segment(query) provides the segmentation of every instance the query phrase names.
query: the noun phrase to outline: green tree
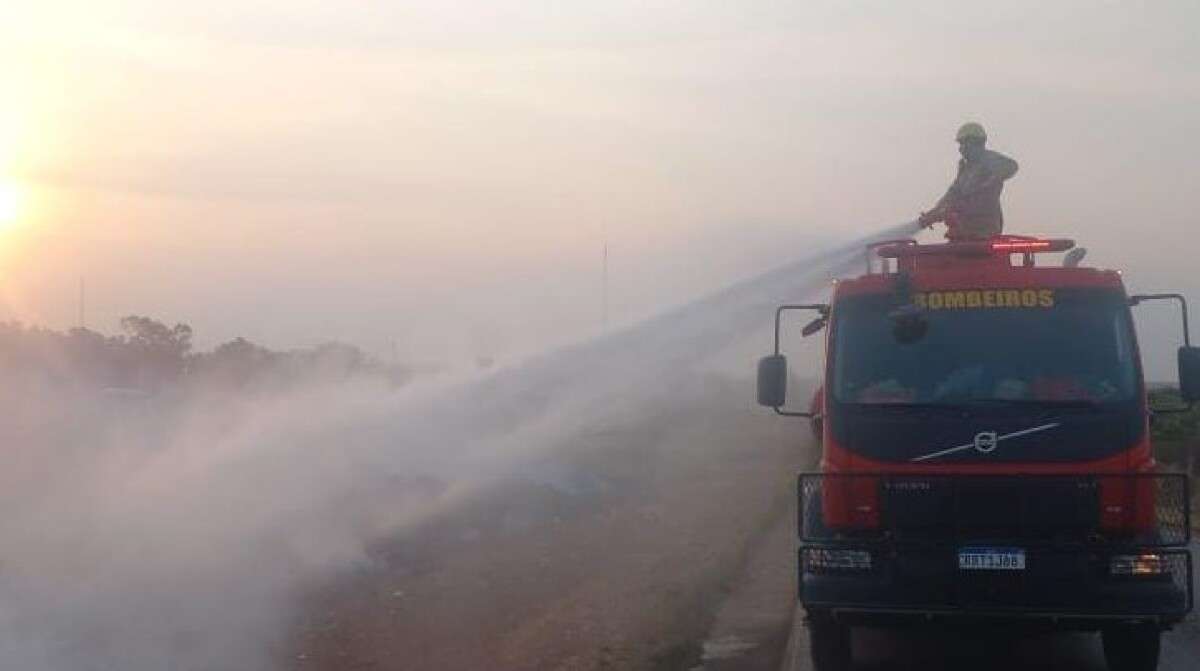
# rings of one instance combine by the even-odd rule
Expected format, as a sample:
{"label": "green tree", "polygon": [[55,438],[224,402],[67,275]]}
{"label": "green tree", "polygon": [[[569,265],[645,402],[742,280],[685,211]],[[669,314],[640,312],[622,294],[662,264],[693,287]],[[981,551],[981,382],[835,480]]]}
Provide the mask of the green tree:
{"label": "green tree", "polygon": [[133,360],[132,365],[138,371],[136,383],[145,388],[157,388],[165,383],[177,380],[185,372],[187,356],[191,349],[192,330],[189,325],[178,323],[171,327],[148,317],[133,315],[122,318],[120,324],[127,338],[126,343]]}

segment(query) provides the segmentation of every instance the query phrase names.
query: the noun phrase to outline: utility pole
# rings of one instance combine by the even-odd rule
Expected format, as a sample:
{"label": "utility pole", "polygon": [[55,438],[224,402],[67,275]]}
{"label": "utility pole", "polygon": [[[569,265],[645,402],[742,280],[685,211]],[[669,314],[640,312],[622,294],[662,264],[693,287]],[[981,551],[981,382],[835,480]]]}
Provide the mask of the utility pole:
{"label": "utility pole", "polygon": [[609,309],[608,302],[608,246],[607,233],[605,229],[603,244],[602,269],[602,331],[608,331],[608,313]]}
{"label": "utility pole", "polygon": [[79,280],[78,303],[78,326],[81,330],[86,328],[86,322],[85,281],[82,275]]}

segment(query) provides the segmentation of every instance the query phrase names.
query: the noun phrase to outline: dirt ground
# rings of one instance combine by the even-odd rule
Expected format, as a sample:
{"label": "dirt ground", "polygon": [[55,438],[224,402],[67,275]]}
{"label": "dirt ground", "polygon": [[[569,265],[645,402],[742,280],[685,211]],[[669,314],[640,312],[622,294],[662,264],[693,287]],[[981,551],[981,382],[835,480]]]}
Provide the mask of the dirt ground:
{"label": "dirt ground", "polygon": [[[741,632],[737,640],[761,668],[777,665],[794,598],[786,583],[790,561],[789,527],[793,473],[808,460],[807,425],[767,414],[752,406],[753,390],[748,384],[715,378],[704,381],[701,397],[624,426],[592,431],[546,460],[543,474],[497,483],[485,494],[421,530],[375,547],[373,567],[335,579],[313,591],[282,655],[283,668],[311,670],[380,669],[665,669],[718,668],[702,661],[726,639],[708,640],[713,632],[730,628],[720,620],[745,619],[739,613],[751,611],[759,633]],[[773,577],[742,589],[756,574]]]}

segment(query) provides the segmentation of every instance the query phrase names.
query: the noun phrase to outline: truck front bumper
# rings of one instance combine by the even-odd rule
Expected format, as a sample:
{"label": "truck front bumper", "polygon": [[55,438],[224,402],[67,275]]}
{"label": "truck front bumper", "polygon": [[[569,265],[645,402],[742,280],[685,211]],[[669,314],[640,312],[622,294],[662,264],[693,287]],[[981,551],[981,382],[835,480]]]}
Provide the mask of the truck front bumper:
{"label": "truck front bumper", "polygon": [[[1189,485],[1185,476],[1164,474],[1052,476],[993,476],[856,474],[852,475],[805,473],[799,477],[798,597],[806,609],[850,614],[924,618],[994,617],[1094,624],[1114,620],[1171,623],[1181,620],[1193,608],[1193,561],[1190,551]],[[1117,502],[1138,525],[1126,530],[1107,528],[1101,511],[1113,501],[1102,496],[1107,490],[1132,493]],[[959,558],[981,548],[1020,557],[1019,564],[983,569]],[[835,526],[830,520],[846,521],[859,509],[871,509],[871,523],[857,527]]]}
{"label": "truck front bumper", "polygon": [[[908,615],[918,618],[995,617],[1060,621],[1145,620],[1169,624],[1181,620],[1192,608],[1193,565],[1188,550],[1154,548],[1139,554],[1158,556],[1163,572],[1153,575],[1113,575],[1113,558],[1128,556],[1125,552],[1031,548],[1025,550],[1026,566],[1021,570],[960,570],[955,547],[901,547],[882,545],[826,544],[801,546],[799,557],[799,598],[806,608],[848,613],[877,613],[897,617]],[[812,551],[854,551],[856,557],[870,556],[869,567],[831,569],[814,564]]]}

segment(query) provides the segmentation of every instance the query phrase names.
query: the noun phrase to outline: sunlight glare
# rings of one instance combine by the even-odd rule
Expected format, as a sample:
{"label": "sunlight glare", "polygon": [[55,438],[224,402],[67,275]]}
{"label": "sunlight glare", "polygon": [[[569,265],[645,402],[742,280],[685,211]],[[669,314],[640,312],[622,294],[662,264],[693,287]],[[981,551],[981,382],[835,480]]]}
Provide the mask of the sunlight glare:
{"label": "sunlight glare", "polygon": [[0,182],[0,228],[7,228],[15,224],[20,214],[20,208],[21,202],[20,192],[16,184],[11,182]]}

